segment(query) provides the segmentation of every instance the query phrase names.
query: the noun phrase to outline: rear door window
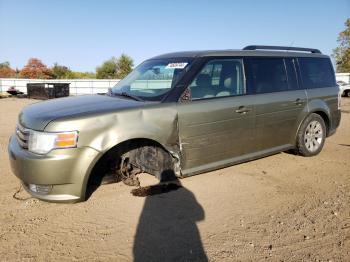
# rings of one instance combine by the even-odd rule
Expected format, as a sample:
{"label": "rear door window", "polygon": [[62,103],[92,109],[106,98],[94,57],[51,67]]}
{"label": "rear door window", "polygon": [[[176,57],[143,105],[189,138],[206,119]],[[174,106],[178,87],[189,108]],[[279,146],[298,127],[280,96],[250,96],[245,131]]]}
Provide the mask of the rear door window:
{"label": "rear door window", "polygon": [[259,94],[264,93],[287,91],[288,89],[288,79],[285,64],[283,58],[257,58],[247,58],[247,65],[249,88],[250,92]]}
{"label": "rear door window", "polygon": [[298,58],[300,69],[303,86],[305,88],[311,89],[312,88],[319,88],[330,87],[335,86],[335,77],[333,69],[329,58]]}

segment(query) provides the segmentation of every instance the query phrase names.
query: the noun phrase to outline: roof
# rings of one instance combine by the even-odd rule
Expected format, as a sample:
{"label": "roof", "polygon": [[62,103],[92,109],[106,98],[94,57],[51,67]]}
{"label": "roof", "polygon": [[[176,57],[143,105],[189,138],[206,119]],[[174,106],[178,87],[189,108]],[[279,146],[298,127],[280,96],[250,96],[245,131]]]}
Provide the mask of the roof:
{"label": "roof", "polygon": [[156,56],[151,59],[177,58],[184,57],[201,57],[222,56],[252,56],[287,57],[311,57],[328,58],[328,56],[320,53],[312,53],[289,51],[282,51],[250,50],[229,49],[227,50],[213,50],[191,51],[177,52],[164,54]]}

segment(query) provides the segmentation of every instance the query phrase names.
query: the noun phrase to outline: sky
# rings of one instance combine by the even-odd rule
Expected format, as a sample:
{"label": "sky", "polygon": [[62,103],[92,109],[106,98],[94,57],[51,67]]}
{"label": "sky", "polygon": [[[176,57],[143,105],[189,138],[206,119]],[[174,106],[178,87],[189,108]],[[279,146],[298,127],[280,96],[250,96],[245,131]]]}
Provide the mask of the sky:
{"label": "sky", "polygon": [[318,48],[324,53],[330,55],[337,44],[337,35],[345,29],[344,23],[350,16],[350,0],[293,0],[287,1],[279,0],[200,0],[144,0],[113,1],[103,0],[0,0],[0,63],[8,60],[13,68],[22,68],[30,58],[34,57],[42,60],[46,65],[51,66],[56,62],[76,71],[94,71],[96,67],[113,56],[118,56],[124,53],[132,57],[135,65],[153,56],[174,51],[226,49],[240,49],[247,45],[257,44],[295,46]]}

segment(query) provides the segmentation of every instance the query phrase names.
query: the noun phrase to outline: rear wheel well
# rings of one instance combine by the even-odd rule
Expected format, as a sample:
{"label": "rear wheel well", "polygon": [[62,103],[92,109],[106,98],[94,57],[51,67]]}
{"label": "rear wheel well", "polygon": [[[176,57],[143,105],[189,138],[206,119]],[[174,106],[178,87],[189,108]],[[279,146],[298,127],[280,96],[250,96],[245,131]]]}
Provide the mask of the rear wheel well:
{"label": "rear wheel well", "polygon": [[328,136],[329,132],[330,125],[330,121],[327,114],[325,112],[321,111],[314,111],[316,112],[311,112],[317,114],[321,116],[325,123],[326,129],[326,136]]}

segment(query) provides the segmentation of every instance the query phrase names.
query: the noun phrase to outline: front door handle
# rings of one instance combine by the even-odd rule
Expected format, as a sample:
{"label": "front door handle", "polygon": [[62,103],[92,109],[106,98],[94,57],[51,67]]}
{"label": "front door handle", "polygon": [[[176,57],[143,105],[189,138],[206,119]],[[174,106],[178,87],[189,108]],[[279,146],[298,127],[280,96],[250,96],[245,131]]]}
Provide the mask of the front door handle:
{"label": "front door handle", "polygon": [[294,102],[294,104],[298,105],[302,105],[303,103],[303,101],[299,98],[297,98]]}
{"label": "front door handle", "polygon": [[244,106],[239,106],[241,107],[237,107],[239,108],[235,110],[235,112],[241,114],[245,114],[251,111],[251,108],[248,108]]}

